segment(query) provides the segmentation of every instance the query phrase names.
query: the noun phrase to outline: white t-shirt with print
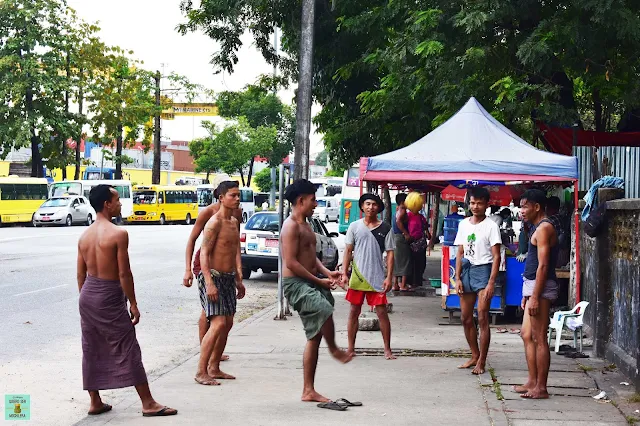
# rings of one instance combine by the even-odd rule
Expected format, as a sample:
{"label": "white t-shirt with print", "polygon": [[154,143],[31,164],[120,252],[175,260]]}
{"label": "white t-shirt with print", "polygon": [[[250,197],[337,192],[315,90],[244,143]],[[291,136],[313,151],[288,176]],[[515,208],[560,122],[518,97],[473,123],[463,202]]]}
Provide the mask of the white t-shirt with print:
{"label": "white t-shirt with print", "polygon": [[460,222],[454,244],[456,246],[464,246],[464,257],[473,265],[478,265],[489,264],[493,262],[493,257],[491,249],[494,245],[502,244],[501,234],[498,225],[487,216],[483,221],[475,225],[470,222],[471,218],[467,218]]}

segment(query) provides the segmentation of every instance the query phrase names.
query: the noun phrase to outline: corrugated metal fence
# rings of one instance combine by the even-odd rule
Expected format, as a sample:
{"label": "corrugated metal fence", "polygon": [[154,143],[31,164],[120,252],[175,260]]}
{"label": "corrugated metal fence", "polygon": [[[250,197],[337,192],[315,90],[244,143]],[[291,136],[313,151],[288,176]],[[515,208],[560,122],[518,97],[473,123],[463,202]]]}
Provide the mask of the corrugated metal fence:
{"label": "corrugated metal fence", "polygon": [[[640,148],[636,147],[599,147],[596,152],[599,175],[610,175],[623,178],[625,182],[625,198],[640,198]],[[579,190],[587,191],[593,183],[593,172],[592,151],[593,147],[574,147],[574,155],[578,156],[579,176]],[[607,170],[603,170],[603,161],[606,157],[608,160]]]}

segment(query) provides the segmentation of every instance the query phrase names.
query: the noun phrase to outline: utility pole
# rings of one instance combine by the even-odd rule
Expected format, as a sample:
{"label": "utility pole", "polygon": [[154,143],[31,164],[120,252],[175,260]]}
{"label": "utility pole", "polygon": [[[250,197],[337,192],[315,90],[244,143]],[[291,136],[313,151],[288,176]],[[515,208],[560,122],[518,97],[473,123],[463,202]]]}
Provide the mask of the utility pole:
{"label": "utility pole", "polygon": [[302,12],[301,35],[299,61],[299,78],[296,114],[295,152],[294,161],[294,178],[298,179],[302,178],[307,179],[309,174],[309,156],[310,142],[309,137],[311,125],[311,116],[313,64],[313,46],[315,11],[315,0],[302,0]]}
{"label": "utility pole", "polygon": [[152,183],[156,185],[160,183],[160,174],[161,152],[161,144],[160,137],[161,133],[160,124],[160,104],[161,106],[160,88],[161,76],[160,71],[157,71],[154,78],[155,80],[155,102],[157,109],[154,119],[154,155],[152,175]]}
{"label": "utility pole", "polygon": [[[269,206],[273,209],[275,206],[276,181],[276,176],[277,176],[275,167],[271,167],[271,187],[269,201]],[[278,32],[277,27],[274,27],[274,49],[276,56],[278,53]],[[273,76],[275,81],[277,74],[277,61],[273,68]],[[274,94],[278,95],[277,94],[277,89],[274,80]],[[270,160],[273,162],[273,159]]]}

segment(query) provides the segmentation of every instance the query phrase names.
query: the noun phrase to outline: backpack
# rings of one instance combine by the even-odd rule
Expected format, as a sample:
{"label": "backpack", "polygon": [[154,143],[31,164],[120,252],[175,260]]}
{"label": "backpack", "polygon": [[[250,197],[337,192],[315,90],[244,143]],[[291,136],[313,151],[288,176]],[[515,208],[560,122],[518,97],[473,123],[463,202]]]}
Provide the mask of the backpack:
{"label": "backpack", "polygon": [[601,203],[596,209],[591,211],[587,219],[584,224],[584,230],[586,234],[590,237],[595,238],[601,231],[606,221],[606,203]]}

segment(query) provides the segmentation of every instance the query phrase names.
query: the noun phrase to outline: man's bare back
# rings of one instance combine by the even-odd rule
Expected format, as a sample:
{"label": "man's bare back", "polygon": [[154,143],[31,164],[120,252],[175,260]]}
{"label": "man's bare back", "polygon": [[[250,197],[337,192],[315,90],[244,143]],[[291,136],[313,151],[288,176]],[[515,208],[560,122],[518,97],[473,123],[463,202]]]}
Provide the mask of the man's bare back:
{"label": "man's bare back", "polygon": [[128,232],[122,228],[115,225],[109,221],[98,221],[86,230],[79,239],[78,248],[86,266],[86,273],[91,276],[102,279],[118,281],[120,277],[120,264],[124,260],[122,250],[123,252],[128,266],[128,257],[126,253],[128,245]]}
{"label": "man's bare back", "polygon": [[[291,245],[296,247],[296,257],[299,263],[308,271],[313,275],[317,275],[316,240],[316,236],[311,227],[308,223],[298,223],[291,216],[283,223],[282,234],[282,243],[286,245]],[[296,275],[288,268],[283,258],[283,277],[295,277]]]}
{"label": "man's bare back", "polygon": [[207,250],[206,254],[209,256],[208,263],[211,268],[223,273],[231,273],[236,272],[236,262],[239,250],[240,243],[238,229],[239,224],[237,219],[233,216],[227,220],[219,211],[205,224],[203,245],[213,243],[211,250]]}

